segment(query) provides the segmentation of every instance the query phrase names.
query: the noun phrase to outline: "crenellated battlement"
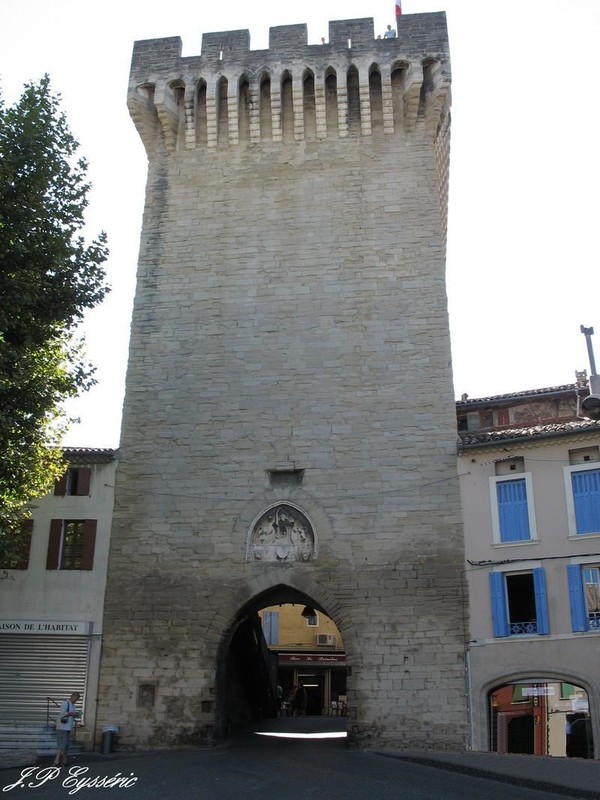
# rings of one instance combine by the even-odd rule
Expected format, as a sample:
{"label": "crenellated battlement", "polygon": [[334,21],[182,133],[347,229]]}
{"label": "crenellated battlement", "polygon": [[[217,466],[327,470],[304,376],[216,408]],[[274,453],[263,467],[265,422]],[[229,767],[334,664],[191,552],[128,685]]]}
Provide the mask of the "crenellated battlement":
{"label": "crenellated battlement", "polygon": [[375,39],[373,18],[329,22],[329,42],[309,45],[306,24],[271,27],[267,50],[251,50],[249,30],[204,33],[200,56],[182,57],[182,43],[179,37],[138,41],[134,46],[128,95],[129,110],[151,159],[157,151],[157,144],[162,138],[167,151],[277,142],[411,133],[421,121],[435,138],[445,126],[450,100],[450,64],[445,13],[403,15],[397,39]]}

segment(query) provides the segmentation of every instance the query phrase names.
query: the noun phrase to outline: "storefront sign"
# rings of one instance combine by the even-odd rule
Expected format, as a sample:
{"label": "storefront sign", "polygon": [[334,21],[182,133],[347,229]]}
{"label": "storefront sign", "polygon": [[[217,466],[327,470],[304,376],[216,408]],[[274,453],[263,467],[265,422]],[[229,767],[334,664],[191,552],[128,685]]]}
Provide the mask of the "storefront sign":
{"label": "storefront sign", "polygon": [[91,622],[72,621],[68,622],[51,620],[46,621],[32,620],[0,620],[0,634],[4,633],[17,634],[48,634],[89,635],[91,632]]}
{"label": "storefront sign", "polygon": [[555,695],[555,690],[553,686],[535,686],[531,687],[522,687],[521,692],[523,697],[532,697],[547,696],[551,696]]}
{"label": "storefront sign", "polygon": [[299,663],[322,664],[324,665],[331,664],[345,665],[346,661],[345,654],[279,654],[278,658],[279,664],[294,664]]}

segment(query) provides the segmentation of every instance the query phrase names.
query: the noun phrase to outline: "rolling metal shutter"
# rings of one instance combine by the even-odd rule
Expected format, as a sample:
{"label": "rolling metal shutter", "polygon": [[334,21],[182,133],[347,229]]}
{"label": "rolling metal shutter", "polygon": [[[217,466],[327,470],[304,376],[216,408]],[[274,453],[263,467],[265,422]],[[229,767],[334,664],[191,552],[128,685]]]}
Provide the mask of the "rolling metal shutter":
{"label": "rolling metal shutter", "polygon": [[[48,696],[58,704],[74,691],[79,692],[84,700],[89,658],[89,638],[81,636],[53,635],[18,635],[2,634],[0,638],[0,723],[21,724],[46,724]],[[50,721],[54,720],[58,712],[57,706],[50,702]]]}

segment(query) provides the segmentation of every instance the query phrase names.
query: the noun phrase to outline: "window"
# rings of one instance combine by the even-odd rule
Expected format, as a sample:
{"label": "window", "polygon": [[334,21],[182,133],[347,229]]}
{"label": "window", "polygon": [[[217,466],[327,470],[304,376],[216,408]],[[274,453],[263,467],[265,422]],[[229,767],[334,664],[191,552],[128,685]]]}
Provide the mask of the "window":
{"label": "window", "polygon": [[508,408],[499,408],[497,414],[497,425],[499,426],[510,425],[510,416]]}
{"label": "window", "polygon": [[509,478],[503,475],[490,478],[490,487],[493,537],[495,543],[506,543],[525,542],[537,539],[531,477],[530,472]]}
{"label": "window", "polygon": [[494,426],[494,422],[493,413],[491,410],[479,411],[480,419],[480,428],[490,428]]}
{"label": "window", "polygon": [[66,473],[55,483],[54,494],[58,496],[85,496],[89,495],[90,487],[91,467],[69,467]]}
{"label": "window", "polygon": [[93,568],[97,520],[64,520],[56,519],[51,521],[46,570],[89,570]]}
{"label": "window", "polygon": [[279,612],[275,611],[264,611],[262,615],[262,622],[263,632],[267,645],[277,645],[279,641],[278,626],[279,628]]}
{"label": "window", "polygon": [[593,630],[600,630],[600,567],[596,565],[581,564],[567,565],[567,570],[571,612],[572,630],[578,632]]}
{"label": "window", "polygon": [[590,469],[588,465],[580,464],[565,468],[565,481],[569,535],[600,534],[600,468]]}
{"label": "window", "polygon": [[523,572],[508,573],[496,572],[490,573],[490,584],[493,630],[496,637],[549,634],[549,625],[547,605],[545,574],[542,567]]}
{"label": "window", "polygon": [[310,615],[305,617],[306,619],[307,626],[312,627],[318,627],[319,625],[318,614],[317,615],[316,611],[314,615]]}
{"label": "window", "polygon": [[593,446],[582,448],[578,448],[569,450],[569,461],[570,465],[574,465],[587,463],[589,467],[589,462],[600,462],[600,447],[596,445],[597,446]]}

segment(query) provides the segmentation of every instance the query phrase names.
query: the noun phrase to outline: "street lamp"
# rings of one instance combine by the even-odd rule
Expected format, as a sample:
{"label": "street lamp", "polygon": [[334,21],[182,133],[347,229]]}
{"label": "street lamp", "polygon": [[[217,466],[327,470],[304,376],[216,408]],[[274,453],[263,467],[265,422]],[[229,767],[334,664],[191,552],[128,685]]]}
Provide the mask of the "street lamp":
{"label": "street lamp", "polygon": [[596,372],[596,367],[591,337],[594,333],[593,327],[587,328],[581,324],[580,329],[586,338],[588,353],[590,364],[590,375],[589,384],[590,394],[582,401],[581,408],[584,416],[594,420],[600,420],[600,377]]}

